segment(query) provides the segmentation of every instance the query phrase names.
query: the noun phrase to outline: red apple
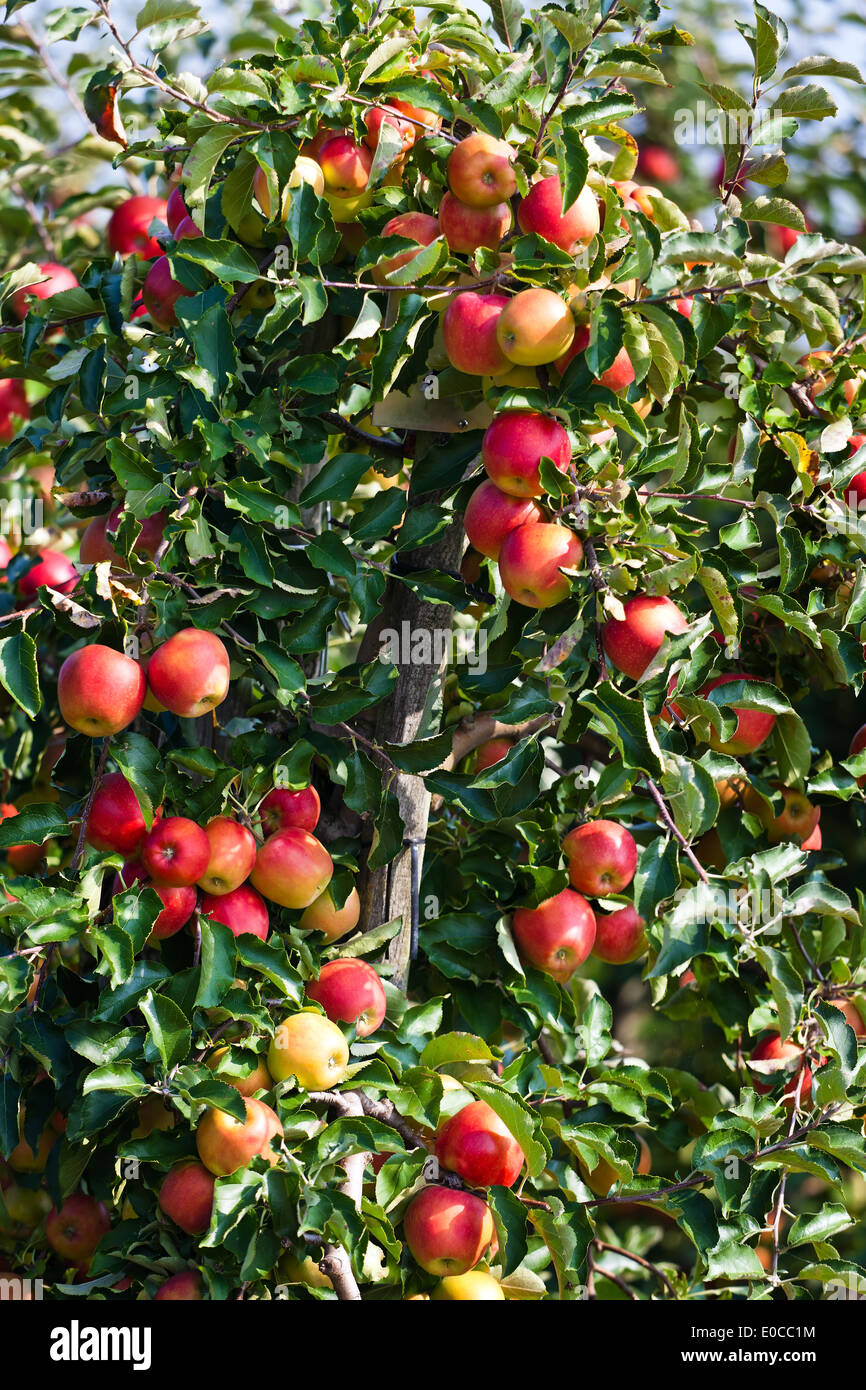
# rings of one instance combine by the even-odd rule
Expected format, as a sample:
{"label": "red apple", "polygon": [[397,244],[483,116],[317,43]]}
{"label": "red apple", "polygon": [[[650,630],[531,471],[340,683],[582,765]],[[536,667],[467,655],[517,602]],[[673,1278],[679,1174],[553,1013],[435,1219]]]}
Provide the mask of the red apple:
{"label": "red apple", "polygon": [[521,955],[528,963],[563,984],[589,956],[595,939],[596,923],[591,907],[582,895],[568,888],[532,909],[520,908],[513,913],[512,932]]}
{"label": "red apple", "polygon": [[190,215],[180,186],[175,186],[170,193],[166,204],[165,219],[170,232],[174,234],[177,228],[184,219]]}
{"label": "red apple", "polygon": [[204,1299],[204,1286],[200,1275],[195,1270],[183,1270],[165,1280],[159,1287],[154,1295],[154,1301],[200,1301]]}
{"label": "red apple", "polygon": [[0,442],[10,442],[16,434],[12,416],[25,420],[30,417],[30,410],[23,382],[15,378],[0,379]]}
{"label": "red apple", "polygon": [[500,349],[508,361],[520,366],[538,366],[552,363],[568,351],[575,333],[575,322],[568,305],[563,298],[552,290],[534,286],[514,294],[496,322],[496,336]]}
{"label": "red apple", "polygon": [[543,519],[543,513],[533,498],[513,495],[503,490],[488,478],[473,492],[464,514],[464,525],[467,536],[474,549],[490,559],[498,559],[502,544],[506,536],[518,527],[539,522]]}
{"label": "red apple", "polygon": [[457,370],[469,375],[494,376],[507,370],[510,364],[499,346],[497,338],[497,323],[503,311],[511,301],[508,296],[466,291],[455,296],[448,305],[442,320],[442,332],[445,351],[452,366]]}
{"label": "red apple", "polygon": [[530,410],[510,410],[497,413],[482,439],[482,461],[491,481],[504,492],[517,497],[540,497],[544,491],[540,476],[541,458],[549,458],[560,471],[567,473],[573,452],[567,431],[557,418]]}
{"label": "red apple", "polygon": [[561,571],[577,569],[582,562],[583,548],[579,538],[567,528],[557,523],[537,523],[521,526],[507,534],[500,549],[499,571],[505,591],[517,602],[527,607],[545,609],[563,601],[571,593],[571,580]]}
{"label": "red apple", "polygon": [[[783,1041],[778,1033],[768,1033],[761,1039],[752,1054],[752,1060],[760,1062],[776,1062],[783,1063],[791,1058],[802,1057],[802,1049],[791,1040]],[[793,1106],[799,1086],[800,1107],[805,1108],[810,1104],[813,1075],[808,1063],[803,1062],[794,1072],[784,1089],[783,1099],[786,1106]],[[765,1095],[773,1091],[775,1087],[775,1079],[770,1079],[769,1083],[753,1078],[751,1083],[758,1094]],[[789,1069],[779,1066],[779,1073],[790,1074]]]}
{"label": "red apple", "polygon": [[518,223],[524,232],[538,234],[569,254],[588,244],[600,229],[600,218],[597,198],[589,186],[585,185],[575,201],[564,215],[562,209],[562,190],[558,174],[536,181],[518,208]]}
{"label": "red apple", "polygon": [[339,197],[350,198],[366,189],[373,158],[369,149],[364,145],[358,145],[350,135],[335,135],[324,143],[318,152],[318,161],[322,169],[326,189]]}
{"label": "red apple", "polygon": [[611,964],[627,964],[647,953],[647,943],[644,920],[631,904],[609,913],[595,912],[596,932],[593,953],[597,958]]}
{"label": "red apple", "polygon": [[134,254],[141,260],[150,260],[163,254],[161,245],[148,231],[154,221],[165,223],[167,219],[167,205],[164,199],[140,195],[136,195],[129,198],[114,210],[108,224],[106,236],[108,246],[111,252],[123,256]]}
{"label": "red apple", "polygon": [[28,299],[32,297],[41,300],[46,300],[61,292],[78,287],[79,282],[76,276],[65,266],[52,262],[40,262],[38,268],[43,279],[29,286],[23,287],[16,291],[11,298],[12,308],[19,320],[24,320],[28,311]]}
{"label": "red apple", "polygon": [[[80,563],[91,565],[107,561],[119,569],[126,569],[126,563],[115,550],[108,538],[107,531],[116,532],[123,517],[124,508],[122,504],[109,513],[93,518],[82,534],[79,550]],[[168,514],[164,509],[141,521],[141,529],[132,547],[133,553],[153,556],[162,540]]]}
{"label": "red apple", "polygon": [[62,663],[58,679],[58,701],[62,718],[74,729],[95,738],[109,736],[127,727],[136,717],[142,708],[146,686],[144,674],[138,664],[125,654],[100,644],[91,644],[75,651]]}
{"label": "red apple", "polygon": [[477,1264],[494,1239],[495,1231],[492,1216],[486,1202],[468,1192],[435,1185],[425,1187],[410,1201],[403,1218],[404,1238],[415,1261],[426,1272],[439,1276],[465,1273]]}
{"label": "red apple", "polygon": [[155,824],[142,845],[141,860],[147,872],[156,884],[171,887],[182,887],[194,885],[203,877],[210,859],[211,847],[206,832],[193,821],[184,817],[174,816],[162,819]]}
{"label": "red apple", "polygon": [[363,142],[372,152],[377,149],[381,127],[384,123],[399,135],[403,152],[409,151],[415,141],[416,126],[404,118],[393,102],[383,106],[373,106],[366,111],[363,118],[366,129]]}
{"label": "red apple", "polygon": [[[709,739],[709,745],[714,751],[736,757],[744,756],[757,750],[771,734],[775,723],[775,715],[763,710],[733,707],[738,720],[733,735],[728,741],[721,741],[714,732]],[[714,678],[703,686],[699,692],[700,697],[706,699],[712,690],[739,680],[750,681],[762,681],[766,679],[745,673],[732,673]],[[674,712],[678,712],[675,706],[671,705]]]}
{"label": "red apple", "polygon": [[680,167],[676,156],[669,150],[659,144],[647,144],[640,147],[636,172],[643,177],[649,179],[650,183],[677,183],[680,177]]}
{"label": "red apple", "polygon": [[172,277],[167,255],[161,255],[152,264],[145,279],[142,294],[143,303],[157,328],[168,329],[176,323],[175,306],[180,297],[190,297],[194,293]]}
{"label": "red apple", "polygon": [[7,569],[12,557],[12,552],[5,538],[0,537],[0,569]]}
{"label": "red apple", "polygon": [[116,853],[129,857],[136,854],[148,832],[136,793],[122,773],[114,772],[103,777],[97,789],[92,802],[85,835],[86,842],[98,850]]}
{"label": "red apple", "polygon": [[205,894],[201,899],[200,910],[203,915],[228,927],[236,937],[248,933],[265,941],[269,932],[269,918],[267,906],[260,895],[249,884],[244,883],[232,891],[219,896]]}
{"label": "red apple", "polygon": [[282,906],[298,910],[309,907],[327,888],[333,873],[333,861],[324,847],[310,832],[292,826],[270,836],[259,849],[250,882],[265,898]]}
{"label": "red apple", "polygon": [[[437,218],[418,212],[406,212],[391,219],[382,227],[381,237],[398,236],[414,240],[419,248],[430,245],[440,233],[440,226]],[[379,262],[373,269],[373,277],[377,284],[387,284],[389,274],[409,263],[418,252],[411,250],[406,250]]]}
{"label": "red apple", "polygon": [[475,208],[488,208],[508,201],[518,189],[512,162],[515,153],[506,143],[482,132],[475,132],[454,146],[448,160],[448,181],[452,193],[463,203]]}
{"label": "red apple", "polygon": [[[42,845],[32,844],[21,844],[8,847],[5,852],[8,865],[16,874],[28,874],[33,872],[41,862],[44,857],[44,851]],[[19,815],[19,809],[11,803],[1,803],[0,808],[0,821]]]}
{"label": "red apple", "polygon": [[489,207],[479,208],[463,203],[450,192],[445,192],[439,208],[439,224],[448,244],[450,250],[470,255],[482,247],[495,250],[510,230],[512,223],[511,207],[506,201]]}
{"label": "red apple", "polygon": [[187,216],[178,225],[174,234],[174,239],[179,242],[184,239],[201,237],[204,234],[191,217]]}
{"label": "red apple", "polygon": [[384,1019],[386,1011],[386,996],[379,976],[373,968],[363,960],[350,958],[330,961],[322,967],[317,981],[309,981],[306,986],[307,997],[320,1004],[331,1022],[354,1023],[358,1037],[365,1037],[376,1031]]}
{"label": "red apple", "polygon": [[34,598],[39,588],[44,586],[62,593],[71,593],[79,581],[79,574],[66,554],[50,549],[45,548],[38,552],[40,558],[30,570],[20,577],[17,583],[18,591],[22,598],[29,600]]}
{"label": "red apple", "polygon": [[608,617],[603,627],[603,645],[607,657],[616,668],[633,679],[639,679],[661,648],[666,634],[680,635],[688,629],[688,620],[682,610],[667,597],[638,594],[624,603],[625,617],[621,620]]}
{"label": "red apple", "polygon": [[257,848],[255,839],[251,831],[233,819],[224,816],[213,818],[204,829],[210,848],[210,857],[205,872],[198,881],[200,885],[209,895],[222,896],[239,887],[249,875],[255,863]]}
{"label": "red apple", "polygon": [[510,751],[515,745],[515,740],[504,737],[489,739],[476,750],[472,762],[472,769],[474,776],[505,759]]}
{"label": "red apple", "polygon": [[458,1174],[471,1187],[497,1185],[512,1187],[519,1177],[524,1161],[524,1155],[520,1145],[494,1110],[483,1101],[474,1101],[464,1106],[437,1130],[435,1154],[443,1167]]}
{"label": "red apple", "polygon": [[602,897],[621,892],[633,879],[637,866],[637,847],[634,838],[626,828],[611,820],[597,819],[574,828],[564,838],[562,848],[568,862],[569,877],[573,885],[579,892],[595,897]]}
{"label": "red apple", "polygon": [[694,305],[694,298],[685,296],[687,297],[680,297],[672,301],[674,309],[687,319],[691,319]]}
{"label": "red apple", "polygon": [[208,713],[222,703],[228,691],[230,676],[230,662],[228,653],[220,638],[211,631],[190,627],[181,630],[156,649],[149,659],[147,676],[149,687],[159,703],[179,717],[196,718]]}
{"label": "red apple", "polygon": [[51,1249],[69,1263],[81,1266],[87,1266],[97,1246],[110,1227],[108,1214],[103,1203],[79,1191],[67,1196],[59,1210],[55,1206],[46,1218],[45,1227],[45,1237]]}
{"label": "red apple", "polygon": [[166,1176],[159,1191],[158,1203],[162,1211],[189,1235],[202,1235],[209,1227],[213,1206],[215,1176],[200,1163],[193,1160],[184,1160],[175,1165]]}
{"label": "red apple", "polygon": [[259,807],[259,816],[264,833],[269,836],[278,830],[293,827],[303,829],[311,832],[316,828],[321,810],[320,798],[315,788],[310,785],[297,790],[276,788],[265,796]]}
{"label": "red apple", "polygon": [[621,348],[611,366],[601,373],[598,379],[599,383],[612,391],[617,392],[631,384],[635,379],[635,373],[629,356],[625,348]]}
{"label": "red apple", "polygon": [[279,1161],[279,1156],[271,1150],[271,1138],[283,1136],[283,1128],[278,1116],[271,1107],[256,1098],[244,1097],[245,1120],[241,1122],[225,1112],[211,1108],[207,1109],[196,1130],[196,1144],[201,1161],[210,1172],[217,1176],[227,1176],[248,1164],[253,1157],[261,1155],[273,1165]]}
{"label": "red apple", "polygon": [[113,882],[112,896],[116,896],[123,891],[130,888],[137,882],[151,889],[156,893],[163,905],[162,909],[156,918],[148,939],[149,943],[168,938],[176,934],[189,921],[196,907],[197,896],[194,886],[171,887],[154,883],[148,877],[147,871],[139,859],[126,862]]}

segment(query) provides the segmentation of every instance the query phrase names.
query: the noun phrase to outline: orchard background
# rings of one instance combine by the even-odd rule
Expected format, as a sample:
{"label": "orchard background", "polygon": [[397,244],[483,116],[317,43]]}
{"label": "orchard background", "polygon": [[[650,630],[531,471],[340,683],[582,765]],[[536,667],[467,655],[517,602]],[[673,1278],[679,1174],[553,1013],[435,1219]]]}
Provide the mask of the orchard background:
{"label": "orchard background", "polygon": [[504,0],[484,19],[458,3],[220,10],[217,39],[190,0],[149,0],[136,15],[100,3],[52,9],[12,1],[0,41],[2,576],[0,583],[3,906],[0,910],[0,1239],[6,1293],[55,1299],[812,1299],[858,1295],[866,1275],[863,835],[866,753],[857,737],[866,625],[864,239],[862,21],[852,14],[815,46],[770,11],[618,1],[527,9]]}

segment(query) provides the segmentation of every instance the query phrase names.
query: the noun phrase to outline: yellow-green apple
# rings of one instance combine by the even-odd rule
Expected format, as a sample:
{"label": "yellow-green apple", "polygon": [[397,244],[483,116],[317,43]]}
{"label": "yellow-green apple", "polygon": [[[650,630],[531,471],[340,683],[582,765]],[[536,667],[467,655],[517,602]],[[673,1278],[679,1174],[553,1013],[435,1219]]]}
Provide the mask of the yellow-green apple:
{"label": "yellow-green apple", "polygon": [[853,1000],[842,998],[840,999],[828,999],[826,1002],[836,1007],[843,1013],[845,1020],[858,1038],[866,1038],[866,1025],[860,1012]]}
{"label": "yellow-green apple", "polygon": [[594,897],[602,897],[621,892],[633,879],[637,866],[637,845],[631,833],[622,825],[606,819],[596,819],[575,827],[564,838],[562,848],[567,860],[570,882],[579,892]]}
{"label": "yellow-green apple", "polygon": [[537,181],[519,205],[517,216],[521,230],[541,236],[569,254],[587,245],[600,230],[599,202],[590,187],[584,186],[576,199],[564,214],[562,208],[562,190],[558,174]]}
{"label": "yellow-green apple", "polygon": [[45,548],[39,552],[39,561],[17,580],[18,591],[22,598],[30,600],[35,596],[39,588],[45,586],[63,593],[70,593],[76,586],[79,580],[78,573],[68,556],[61,552]]}
{"label": "yellow-green apple", "polygon": [[590,905],[582,895],[570,889],[565,889],[533,908],[519,908],[513,913],[512,932],[522,958],[537,969],[563,984],[584,963],[592,950],[596,929],[595,919]]}
{"label": "yellow-green apple", "polygon": [[288,827],[270,836],[259,849],[251,876],[251,883],[262,896],[282,906],[298,910],[306,908],[325,891],[333,874],[333,861],[324,846],[309,832],[296,827]]}
{"label": "yellow-green apple", "polygon": [[222,641],[214,632],[191,627],[179,631],[158,647],[149,658],[147,679],[154,696],[166,709],[182,718],[196,718],[213,710],[223,701],[228,691],[230,676],[230,663],[228,653]]}
{"label": "yellow-green apple", "polygon": [[783,810],[777,813],[773,807],[768,808],[765,800],[758,797],[750,786],[745,792],[744,803],[747,810],[754,811],[764,826],[769,843],[775,845],[785,841],[794,841],[803,843],[809,839],[818,823],[819,811],[801,791],[774,783],[774,788],[783,798]]}
{"label": "yellow-green apple", "polygon": [[70,727],[93,738],[109,736],[127,727],[136,717],[142,708],[146,687],[145,677],[139,665],[125,654],[101,644],[91,644],[75,651],[62,663],[58,679],[58,701],[61,715]]}
{"label": "yellow-green apple", "polygon": [[277,1027],[268,1052],[268,1069],[275,1081],[282,1081],[293,1075],[301,1087],[309,1091],[329,1089],[342,1081],[349,1066],[349,1049],[343,1034],[336,1024],[318,1012],[305,1009],[286,1017]]}
{"label": "yellow-green apple", "polygon": [[304,929],[320,931],[328,941],[333,941],[341,938],[357,926],[360,916],[361,903],[357,890],[353,887],[341,908],[336,908],[330,889],[328,889],[313,902],[302,914],[299,925]]}
{"label": "yellow-green apple", "polygon": [[518,527],[505,537],[499,553],[499,573],[506,592],[517,602],[527,607],[545,609],[563,601],[571,592],[571,582],[564,570],[570,571],[580,567],[583,555],[583,547],[578,537],[569,529],[557,523],[541,522]]}
{"label": "yellow-green apple", "polygon": [[197,896],[194,886],[171,886],[161,885],[150,881],[147,870],[140,859],[126,862],[119,874],[115,876],[112,891],[113,897],[139,882],[156,893],[163,905],[153,925],[149,939],[152,942],[173,936],[189,921],[196,907]]}
{"label": "yellow-green apple", "polygon": [[452,149],[448,162],[447,171],[450,190],[462,202],[475,208],[487,208],[509,201],[518,189],[513,166],[514,151],[504,142],[482,132],[476,132],[462,140]]}
{"label": "yellow-green apple", "polygon": [[162,247],[155,237],[150,235],[149,228],[153,222],[167,223],[167,204],[165,200],[144,195],[136,195],[127,199],[115,209],[109,220],[106,232],[106,241],[111,252],[123,256],[133,254],[140,260],[151,260],[162,254]]}
{"label": "yellow-green apple", "polygon": [[[104,776],[97,787],[92,800],[85,833],[86,842],[98,850],[118,853],[128,857],[135,855],[148,833],[143,814],[135,791],[122,773],[114,772]],[[156,818],[161,813],[157,809]]]}
{"label": "yellow-green apple", "polygon": [[69,1263],[82,1267],[88,1264],[100,1241],[110,1228],[108,1213],[103,1203],[78,1190],[66,1197],[60,1208],[53,1207],[45,1221],[45,1237],[51,1249]]}
{"label": "yellow-green apple", "polygon": [[[280,219],[283,223],[287,220],[291,204],[292,192],[307,183],[319,197],[323,196],[325,188],[324,176],[320,166],[315,160],[304,155],[299,155],[296,159],[282,196],[280,212]],[[271,199],[265,172],[259,165],[254,176],[254,194],[266,218],[271,219]]]}
{"label": "yellow-green apple", "polygon": [[416,1263],[426,1272],[441,1277],[466,1273],[478,1263],[494,1238],[495,1232],[492,1215],[486,1202],[469,1192],[436,1185],[425,1186],[410,1202],[403,1217],[403,1237]]}
{"label": "yellow-green apple", "polygon": [[15,1237],[25,1235],[36,1227],[52,1208],[51,1198],[41,1189],[29,1189],[12,1182],[2,1187],[0,1198],[0,1233],[11,1235]]}
{"label": "yellow-green apple", "polygon": [[[757,750],[772,733],[775,723],[775,714],[766,711],[734,706],[733,710],[738,719],[733,736],[723,741],[713,730],[707,742],[714,751],[736,757],[744,756]],[[704,685],[697,694],[706,700],[711,692],[733,682],[742,681],[764,682],[767,678],[750,675],[744,672],[734,672],[715,677]],[[676,714],[680,714],[680,710],[674,703],[669,701],[670,709]]]}
{"label": "yellow-green apple", "polygon": [[[350,196],[341,196],[326,187],[325,198],[336,226],[341,232],[345,243],[349,245],[352,240],[349,236],[350,225],[355,222],[360,211],[370,206],[373,200],[373,190],[367,189]],[[357,250],[366,240],[362,228],[357,238]]]}
{"label": "yellow-green apple", "polygon": [[[513,495],[503,490],[488,478],[474,491],[467,505],[464,515],[464,526],[468,539],[476,551],[490,559],[498,560],[503,541],[509,533],[521,526],[537,523],[543,520],[543,512],[533,497]],[[480,575],[472,582],[478,582]]]}
{"label": "yellow-green apple", "polygon": [[442,321],[442,333],[445,352],[452,366],[459,371],[470,375],[493,376],[508,369],[509,361],[498,344],[497,325],[502,313],[511,301],[508,296],[465,291],[454,296],[445,311]]}
{"label": "yellow-green apple", "polygon": [[[803,1057],[803,1049],[791,1040],[783,1041],[778,1033],[769,1033],[760,1039],[752,1054],[752,1061],[773,1065],[773,1074],[767,1082],[753,1078],[752,1085],[760,1095],[770,1094],[781,1074],[789,1075],[792,1070],[790,1062]],[[799,1101],[801,1108],[810,1105],[813,1074],[809,1065],[804,1061],[795,1070],[783,1093],[784,1105],[793,1106],[799,1089]]]}
{"label": "yellow-green apple", "polygon": [[324,143],[318,152],[318,162],[322,171],[326,190],[341,198],[350,198],[366,190],[372,163],[372,154],[365,145],[358,145],[350,135],[335,135]]}
{"label": "yellow-green apple", "polygon": [[485,1187],[493,1185],[512,1187],[520,1175],[525,1157],[521,1147],[502,1120],[486,1102],[476,1100],[464,1106],[441,1125],[437,1131],[435,1153],[442,1167],[456,1173],[471,1187]]}
{"label": "yellow-green apple", "polygon": [[28,299],[32,297],[39,300],[47,300],[60,293],[78,287],[80,282],[69,268],[54,262],[42,262],[38,264],[41,279],[37,282],[19,289],[11,297],[12,308],[19,320],[24,320],[28,311]]}
{"label": "yellow-green apple", "polygon": [[228,927],[236,937],[248,933],[265,941],[269,932],[269,916],[267,907],[261,896],[246,882],[228,893],[218,896],[206,894],[201,897],[200,910],[203,915]]}
{"label": "yellow-green apple", "polygon": [[[440,235],[440,226],[437,218],[421,212],[406,212],[393,217],[382,227],[381,237],[398,236],[415,241],[418,248],[429,245]],[[387,284],[389,274],[409,263],[418,252],[410,249],[379,261],[372,271],[373,278],[377,284]]]}
{"label": "yellow-green apple", "polygon": [[189,1235],[200,1235],[206,1231],[210,1223],[213,1206],[215,1176],[199,1162],[189,1158],[174,1165],[163,1180],[158,1196],[159,1207],[173,1222]]}
{"label": "yellow-green apple", "polygon": [[307,982],[306,993],[308,998],[319,1004],[332,1022],[354,1024],[358,1037],[366,1037],[378,1029],[385,1017],[387,1001],[380,977],[368,963],[362,960],[349,958],[330,961],[323,966],[317,980]]}
{"label": "yellow-green apple", "polygon": [[[126,563],[111,544],[107,533],[116,531],[123,517],[124,508],[122,503],[111,512],[92,519],[82,535],[79,548],[80,563],[91,565],[107,561],[117,568],[126,569]],[[168,514],[164,509],[141,521],[141,529],[132,546],[133,553],[153,556],[162,540]]]}
{"label": "yellow-green apple", "polygon": [[[598,1156],[598,1160],[594,1168],[590,1169],[584,1161],[578,1158],[578,1167],[583,1181],[589,1189],[598,1196],[607,1196],[612,1186],[621,1180],[617,1170],[603,1156]],[[651,1153],[648,1145],[642,1136],[633,1134],[632,1138],[637,1142],[639,1149],[639,1158],[635,1170],[638,1175],[648,1174],[651,1169]]]}
{"label": "yellow-green apple", "polygon": [[296,790],[277,788],[268,793],[260,804],[258,813],[263,831],[268,836],[281,829],[293,827],[311,832],[316,829],[321,809],[320,796],[313,785]]}
{"label": "yellow-green apple", "polygon": [[[253,1096],[259,1090],[270,1090],[273,1085],[273,1079],[269,1073],[263,1056],[244,1052],[242,1062],[237,1062],[230,1047],[224,1046],[214,1050],[205,1060],[205,1065],[217,1073],[219,1079],[230,1085],[245,1097]],[[221,1065],[230,1066],[231,1070],[220,1070]]]}
{"label": "yellow-green apple", "polygon": [[190,215],[180,186],[176,185],[169,194],[165,207],[165,220],[171,233],[174,234],[177,228],[184,219]]}
{"label": "yellow-green apple", "polygon": [[197,1271],[191,1270],[184,1270],[171,1276],[161,1284],[154,1295],[154,1301],[204,1301],[204,1287],[201,1277]]}
{"label": "yellow-green apple", "polygon": [[545,490],[540,477],[540,465],[543,458],[549,458],[560,471],[567,472],[572,454],[568,432],[557,418],[537,411],[516,409],[503,411],[497,414],[487,429],[482,441],[482,462],[491,481],[504,492],[519,498],[541,497]]}
{"label": "yellow-green apple", "polygon": [[500,1282],[487,1271],[480,1269],[474,1269],[462,1275],[447,1276],[439,1281],[430,1295],[432,1301],[506,1301]]}
{"label": "yellow-green apple", "polygon": [[140,861],[155,884],[171,887],[183,887],[198,883],[207,869],[211,852],[210,843],[204,830],[188,817],[173,816],[162,819],[155,824],[143,842]]}
{"label": "yellow-green apple", "polygon": [[220,816],[210,820],[204,830],[210,847],[210,855],[205,872],[198,880],[199,886],[212,896],[220,896],[231,892],[242,884],[251,872],[255,862],[257,850],[256,840],[249,829],[230,817]]}
{"label": "yellow-green apple", "polygon": [[[32,844],[21,844],[8,847],[5,852],[7,862],[10,868],[17,874],[28,874],[33,872],[41,862],[44,857],[44,851],[42,845]],[[0,821],[17,816],[20,808],[11,803],[0,803]]]}
{"label": "yellow-green apple", "polygon": [[166,330],[176,323],[175,307],[180,297],[189,297],[194,293],[172,276],[167,255],[161,255],[150,265],[142,290],[142,300],[155,325]]}
{"label": "yellow-green apple", "polygon": [[567,303],[555,291],[535,286],[521,291],[511,298],[499,317],[496,326],[497,341],[502,352],[509,361],[522,366],[537,366],[552,363],[569,349],[575,333],[575,322]]}
{"label": "yellow-green apple", "polygon": [[165,1132],[175,1128],[175,1115],[173,1110],[167,1105],[163,1096],[152,1092],[140,1104],[138,1112],[138,1123],[131,1133],[132,1138],[146,1137],[155,1131]]}
{"label": "yellow-green apple", "polygon": [[[13,416],[24,420],[30,417],[30,409],[24,385],[20,380],[13,378],[0,379],[0,442],[10,442],[14,436],[15,430]],[[3,561],[3,565],[8,564],[9,554]]]}
{"label": "yellow-green apple", "polygon": [[609,913],[595,912],[596,932],[593,953],[598,959],[611,964],[624,964],[632,962],[646,953],[647,945],[645,930],[646,922],[631,904]]}
{"label": "yellow-green apple", "polygon": [[[14,1171],[20,1173],[39,1173],[44,1172],[49,1155],[57,1139],[57,1132],[49,1125],[40,1133],[35,1150],[28,1139],[21,1137],[8,1156],[8,1166]],[[23,1113],[21,1121],[23,1126]]]}
{"label": "yellow-green apple", "polygon": [[659,651],[667,634],[678,635],[688,630],[688,620],[682,610],[667,597],[638,594],[624,602],[624,619],[608,618],[604,624],[602,634],[605,653],[615,667],[633,679],[640,678]]}
{"label": "yellow-green apple", "polygon": [[281,1282],[291,1284],[302,1284],[308,1287],[324,1289],[330,1289],[334,1287],[329,1276],[322,1272],[316,1259],[311,1255],[301,1256],[294,1251],[289,1250],[282,1255],[276,1267],[276,1274]]}
{"label": "yellow-green apple", "polygon": [[[810,376],[814,378],[806,389],[813,405],[817,403],[817,398],[831,388],[836,378],[836,373],[832,369],[838,362],[831,350],[817,350],[806,354],[798,360],[797,365],[807,367]],[[863,378],[859,375],[844,380],[842,388],[844,398],[849,408],[853,403]]]}
{"label": "yellow-green apple", "polygon": [[227,1176],[246,1166],[255,1156],[262,1156],[273,1165],[279,1162],[279,1156],[271,1148],[272,1139],[283,1135],[282,1125],[276,1112],[263,1102],[252,1097],[243,1097],[246,1114],[243,1122],[224,1112],[211,1107],[207,1109],[196,1130],[196,1144],[199,1156],[205,1168],[217,1176]]}
{"label": "yellow-green apple", "polygon": [[510,230],[512,223],[511,205],[504,202],[481,208],[463,203],[450,192],[445,192],[438,213],[439,224],[450,249],[459,253],[470,254],[482,247],[495,250]]}
{"label": "yellow-green apple", "polygon": [[515,740],[507,737],[499,737],[488,740],[477,749],[472,759],[472,773],[476,775],[506,758],[511,749],[515,746]]}

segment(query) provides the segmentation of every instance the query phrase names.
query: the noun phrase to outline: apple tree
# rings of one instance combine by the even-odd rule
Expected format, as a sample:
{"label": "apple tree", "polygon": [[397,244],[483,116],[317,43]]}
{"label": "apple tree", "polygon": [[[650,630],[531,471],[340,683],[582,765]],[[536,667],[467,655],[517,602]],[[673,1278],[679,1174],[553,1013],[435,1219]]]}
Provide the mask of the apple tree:
{"label": "apple tree", "polygon": [[[653,0],[494,5],[491,23],[451,0],[423,7],[341,0],[314,17],[255,8],[225,43],[188,0],[148,0],[133,19],[99,3],[54,9],[39,30],[26,1],[9,6],[2,161],[0,430],[3,510],[0,1080],[4,1278],[42,1278],[48,1298],[261,1300],[818,1298],[859,1287],[866,1250],[855,1224],[866,1164],[864,901],[846,862],[863,824],[866,742],[853,702],[864,681],[866,364],[862,246],[808,225],[787,184],[786,150],[833,123],[837,90],[860,93],[858,68],[827,56],[792,59],[785,23],[758,2],[737,24],[748,71],[729,72]],[[659,149],[660,107],[687,110],[704,70],[701,100],[724,134],[712,193],[678,198],[679,171],[693,156]],[[65,139],[59,100],[89,123],[83,140]]]}

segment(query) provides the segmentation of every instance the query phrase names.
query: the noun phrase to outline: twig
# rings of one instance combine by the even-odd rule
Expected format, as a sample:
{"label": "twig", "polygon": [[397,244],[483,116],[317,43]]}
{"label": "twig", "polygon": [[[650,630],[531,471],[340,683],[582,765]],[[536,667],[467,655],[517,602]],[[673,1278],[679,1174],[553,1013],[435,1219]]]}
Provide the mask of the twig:
{"label": "twig", "polygon": [[662,793],[655,782],[644,773],[643,780],[654,801],[665,824],[682,848],[695,869],[700,879],[705,883],[709,881],[707,873],[694,854],[689,843],[679,830],[674,821],[667,807]]}
{"label": "twig", "polygon": [[676,1298],[676,1293],[672,1284],[667,1275],[655,1264],[643,1257],[616,1245],[597,1239],[592,1243],[600,1250],[617,1254],[639,1265],[655,1275],[668,1289],[673,1297]]}

